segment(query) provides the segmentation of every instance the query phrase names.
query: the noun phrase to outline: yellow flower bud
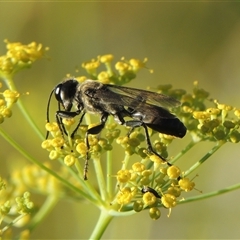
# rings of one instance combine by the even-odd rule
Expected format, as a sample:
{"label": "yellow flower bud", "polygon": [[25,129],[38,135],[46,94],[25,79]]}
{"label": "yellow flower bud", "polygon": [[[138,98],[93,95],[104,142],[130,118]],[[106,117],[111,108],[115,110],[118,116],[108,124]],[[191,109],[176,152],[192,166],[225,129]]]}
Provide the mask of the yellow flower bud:
{"label": "yellow flower bud", "polygon": [[170,179],[178,178],[179,177],[181,173],[180,169],[176,166],[173,165],[173,166],[168,167],[167,171],[167,175],[168,175]]}
{"label": "yellow flower bud", "polygon": [[157,198],[156,197],[153,193],[149,192],[146,192],[145,194],[144,192],[143,199],[144,204],[148,205],[148,206],[152,205],[156,202]]}
{"label": "yellow flower bud", "polygon": [[167,208],[171,208],[175,206],[176,206],[176,197],[173,195],[166,193],[168,194],[164,194],[161,199],[163,205]]}
{"label": "yellow flower bud", "polygon": [[133,164],[132,167],[133,171],[137,172],[141,172],[145,170],[145,165],[139,162],[137,162]]}
{"label": "yellow flower bud", "polygon": [[149,214],[152,219],[155,220],[159,219],[161,215],[161,213],[159,209],[155,207],[153,207],[149,209]]}
{"label": "yellow flower bud", "polygon": [[182,178],[184,179],[180,179],[178,183],[181,189],[185,191],[185,192],[189,192],[190,191],[195,187],[195,183],[190,181],[188,178]]}
{"label": "yellow flower bud", "polygon": [[117,173],[117,178],[118,182],[123,183],[125,183],[129,181],[131,177],[131,172],[128,170],[119,170]]}
{"label": "yellow flower bud", "polygon": [[66,155],[64,158],[64,162],[66,166],[70,167],[71,166],[75,163],[76,159],[74,156],[70,155]]}
{"label": "yellow flower bud", "polygon": [[76,147],[76,151],[82,155],[82,156],[86,156],[87,152],[87,147],[85,143],[83,142],[79,143]]}

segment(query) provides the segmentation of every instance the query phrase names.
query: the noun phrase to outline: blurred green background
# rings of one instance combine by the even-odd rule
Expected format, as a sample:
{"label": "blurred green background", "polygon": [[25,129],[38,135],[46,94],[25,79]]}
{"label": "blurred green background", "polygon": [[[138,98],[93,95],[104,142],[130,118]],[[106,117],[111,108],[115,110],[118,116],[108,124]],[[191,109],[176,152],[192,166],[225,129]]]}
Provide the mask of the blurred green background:
{"label": "blurred green background", "polygon": [[[21,2],[0,2],[0,41],[7,38],[11,42],[20,41],[26,44],[32,41],[40,42],[50,47],[49,55],[51,60],[42,60],[37,62],[30,71],[23,71],[16,76],[16,84],[21,94],[29,91],[31,95],[22,97],[24,103],[39,127],[44,132],[46,106],[49,94],[53,87],[64,78],[67,73],[74,75],[76,66],[80,66],[81,62],[94,58],[98,55],[112,53],[116,60],[122,57],[142,59],[148,57],[148,67],[154,69],[154,73],[150,74],[146,71],[142,71],[137,79],[131,82],[129,86],[140,88],[170,83],[176,88],[192,89],[193,81],[198,80],[201,87],[211,92],[211,96],[221,102],[240,107],[239,97],[240,79],[240,4],[231,2],[100,2]],[[148,216],[147,211],[125,218],[117,218],[113,220],[103,236],[104,239],[238,239],[240,235],[239,223],[240,221],[239,190],[231,193],[203,201],[177,206],[172,212],[170,218],[167,217],[167,210],[162,209],[162,217],[157,221],[152,221]],[[78,204],[66,202],[61,202],[36,230],[32,237],[36,239],[80,239],[88,238],[98,216],[98,210],[88,203]],[[227,144],[197,171],[199,177],[195,180],[197,188],[205,192],[212,191],[240,182],[239,145]],[[4,123],[1,127],[7,128],[10,133],[35,156],[42,156],[43,160],[47,160],[47,153],[40,148],[41,141],[33,135],[16,110],[13,117]],[[9,145],[0,139],[1,148],[0,157],[1,168],[0,173],[5,175],[14,165],[19,157]],[[186,167],[193,163],[209,149],[211,145],[204,143],[185,156],[183,160]],[[5,54],[5,45],[3,42],[0,46],[0,55]],[[16,131],[14,124],[21,125],[21,129]],[[85,73],[80,67],[80,75]],[[194,195],[201,194],[195,190]],[[9,160],[16,158],[14,163]],[[172,154],[178,152],[172,149]]]}

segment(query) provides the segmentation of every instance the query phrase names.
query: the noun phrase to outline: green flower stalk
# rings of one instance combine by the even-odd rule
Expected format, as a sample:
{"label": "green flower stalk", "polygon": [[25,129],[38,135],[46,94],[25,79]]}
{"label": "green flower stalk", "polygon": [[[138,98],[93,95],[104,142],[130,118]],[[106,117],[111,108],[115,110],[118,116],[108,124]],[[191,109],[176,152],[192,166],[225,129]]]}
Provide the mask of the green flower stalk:
{"label": "green flower stalk", "polygon": [[[191,140],[179,153],[174,156],[168,151],[168,147],[175,141],[184,141],[171,136],[148,129],[153,147],[157,155],[147,149],[146,142],[146,137],[141,127],[135,129],[129,133],[130,128],[119,125],[110,118],[100,135],[89,135],[89,154],[86,142],[86,131],[99,123],[86,113],[83,123],[78,126],[78,118],[61,120],[67,135],[62,134],[59,123],[55,122],[49,122],[45,125],[49,138],[42,141],[41,147],[48,153],[49,160],[43,164],[28,153],[28,149],[22,148],[20,144],[14,141],[1,126],[0,135],[32,163],[20,169],[15,169],[10,175],[10,182],[0,178],[1,189],[0,194],[1,233],[6,238],[12,237],[13,230],[18,229],[16,238],[30,238],[31,233],[52,209],[60,199],[70,198],[80,204],[82,200],[87,200],[100,209],[99,219],[90,235],[89,239],[100,239],[114,217],[132,215],[146,210],[152,220],[158,220],[164,213],[170,217],[171,210],[181,204],[218,195],[239,188],[240,184],[211,193],[199,195],[198,190],[196,196],[189,198],[188,193],[194,190],[196,184],[193,177],[188,176],[214,154],[225,143],[238,143],[240,139],[239,127],[240,110],[214,100],[209,100],[209,93],[199,87],[197,82],[194,82],[192,94],[180,89],[173,89],[171,85],[165,85],[157,86],[157,92],[174,97],[182,103],[180,107],[171,110],[186,126]],[[45,56],[45,50],[41,44],[33,43],[26,45],[6,41],[8,50],[7,54],[0,57],[0,76],[6,84],[5,90],[1,84],[0,103],[0,124],[8,117],[15,117],[12,113],[14,104],[19,102],[21,96],[15,88],[13,78],[18,71],[31,66],[33,62]],[[146,65],[147,59],[142,60],[134,59],[127,60],[123,58],[115,63],[113,55],[104,55],[83,63],[82,66],[88,74],[73,78],[82,83],[88,78],[106,84],[112,84],[123,85],[135,79],[140,70],[147,69]],[[215,143],[214,147],[208,151],[188,169],[181,169],[176,162],[192,148],[202,141],[210,141]],[[22,104],[17,105],[37,135],[43,139],[42,135]],[[45,196],[45,202],[37,209],[30,197],[36,193]],[[88,181],[84,180],[85,159],[88,153],[90,157],[88,172]],[[57,170],[51,165],[54,160],[59,166]],[[167,159],[165,162],[159,155]],[[78,129],[72,137],[74,130]]]}

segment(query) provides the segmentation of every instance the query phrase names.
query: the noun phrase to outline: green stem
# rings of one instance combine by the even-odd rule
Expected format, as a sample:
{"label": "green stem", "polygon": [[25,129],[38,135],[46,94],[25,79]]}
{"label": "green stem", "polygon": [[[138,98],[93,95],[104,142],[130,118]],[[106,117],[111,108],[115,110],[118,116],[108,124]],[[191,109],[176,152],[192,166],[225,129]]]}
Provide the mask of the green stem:
{"label": "green stem", "polygon": [[94,160],[91,162],[93,162],[95,170],[96,178],[97,179],[100,192],[102,200],[103,200],[103,202],[107,201],[109,199],[105,181],[104,176],[102,169],[101,162],[100,163],[100,158],[99,156],[95,157],[95,155],[92,160]]}
{"label": "green stem", "polygon": [[89,239],[94,240],[101,239],[102,236],[104,232],[113,218],[113,216],[109,215],[109,213],[104,209],[102,209],[97,223]]}
{"label": "green stem", "polygon": [[184,149],[175,156],[170,162],[173,163],[175,162],[187,152],[194,146],[195,146],[196,142],[192,141],[191,140],[189,144],[187,144],[187,145]]}
{"label": "green stem", "polygon": [[125,154],[125,155],[122,166],[122,170],[128,169],[127,168],[127,166],[130,159],[130,155],[129,154]]}
{"label": "green stem", "polygon": [[[25,216],[28,214],[25,214],[27,213],[23,214],[20,215],[7,225],[1,229],[1,235],[2,237],[2,233],[3,233],[11,227],[15,225],[13,224],[15,224]],[[2,239],[1,237],[0,239]]]}
{"label": "green stem", "polygon": [[113,192],[113,185],[112,174],[113,176],[112,169],[113,169],[112,164],[113,160],[112,162],[113,158],[112,160],[112,151],[107,151],[107,178],[106,182],[107,180],[106,186],[107,184],[107,191],[110,199],[112,198]]}
{"label": "green stem", "polygon": [[[33,120],[30,116],[29,114],[22,103],[23,102],[19,99],[18,98],[17,105],[25,118],[28,123],[36,133],[42,141],[43,139],[44,141],[44,137],[42,133]],[[11,77],[7,77],[9,78],[4,78],[4,80],[8,87],[13,91],[17,91],[14,82]]]}
{"label": "green stem", "polygon": [[43,221],[43,220],[50,212],[56,205],[59,200],[59,196],[55,194],[51,195],[50,194],[44,203],[31,220],[29,227],[28,227],[31,232],[39,223]]}
{"label": "green stem", "polygon": [[30,116],[29,114],[22,103],[23,102],[19,99],[18,98],[17,104],[20,110],[28,123],[36,133],[41,140],[44,140],[45,138],[44,136],[33,120]]}
{"label": "green stem", "polygon": [[223,189],[219,190],[204,194],[202,194],[198,196],[191,197],[178,202],[178,204],[182,204],[195,201],[206,199],[212,197],[219,196],[221,194],[227,193],[235,190],[240,189],[240,183],[233,185]]}
{"label": "green stem", "polygon": [[[78,188],[73,185],[66,179],[63,178],[55,172],[53,171],[37,160],[32,156],[29,154],[16,142],[6,133],[0,128],[0,135],[12,146],[22,155],[28,160],[34,164],[35,164],[50,174],[55,177],[61,182],[69,188],[75,192],[76,192],[79,194],[80,194],[90,201],[94,202],[93,201],[93,198],[89,199],[89,195],[82,190]],[[95,202],[94,203],[95,205]]]}
{"label": "green stem", "polygon": [[203,163],[217,151],[225,142],[223,141],[221,142],[217,142],[217,144],[206,154],[197,162],[186,171],[185,172],[184,177],[185,175],[185,177],[191,173]]}

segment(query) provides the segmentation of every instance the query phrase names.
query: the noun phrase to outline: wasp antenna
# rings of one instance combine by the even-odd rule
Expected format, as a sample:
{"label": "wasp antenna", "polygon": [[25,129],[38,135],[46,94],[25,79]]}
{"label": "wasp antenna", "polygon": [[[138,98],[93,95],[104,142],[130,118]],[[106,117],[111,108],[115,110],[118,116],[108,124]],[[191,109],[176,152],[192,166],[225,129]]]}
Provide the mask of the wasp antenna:
{"label": "wasp antenna", "polygon": [[[48,100],[47,107],[47,111],[46,115],[47,119],[47,123],[49,123],[50,122],[49,113],[51,99],[53,94],[55,90],[55,87],[51,92]],[[49,135],[49,131],[47,131],[46,135],[46,139],[47,139]]]}

